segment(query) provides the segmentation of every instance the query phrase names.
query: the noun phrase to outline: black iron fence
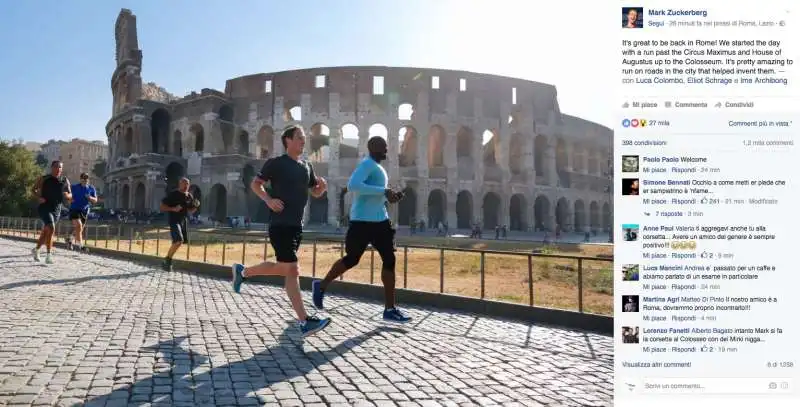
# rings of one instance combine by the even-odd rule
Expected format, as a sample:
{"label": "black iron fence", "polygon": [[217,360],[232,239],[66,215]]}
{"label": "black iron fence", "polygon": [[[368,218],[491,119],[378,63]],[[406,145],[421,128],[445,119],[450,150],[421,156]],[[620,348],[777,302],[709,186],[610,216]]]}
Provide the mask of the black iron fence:
{"label": "black iron fence", "polygon": [[[533,243],[518,250],[488,250],[479,248],[399,243],[396,248],[397,259],[398,285],[403,288],[436,293],[444,293],[547,308],[553,308],[605,315],[613,315],[613,258],[558,252],[553,248]],[[236,262],[251,264],[270,259],[272,250],[263,231],[246,232],[208,228],[191,229],[190,244],[182,246],[174,257],[191,261],[227,265]],[[89,249],[93,247],[164,257],[171,244],[168,228],[164,225],[102,224],[90,221],[85,229],[84,241]],[[344,246],[341,241],[322,237],[315,237],[303,242],[299,254],[301,273],[316,277],[324,275],[332,264],[344,254]],[[357,266],[341,278],[351,281],[380,285],[380,258],[371,247]],[[0,217],[0,235],[37,239],[42,224],[38,219]],[[72,234],[72,224],[62,221],[57,226],[57,238],[61,243]],[[461,245],[471,243],[462,240]]]}

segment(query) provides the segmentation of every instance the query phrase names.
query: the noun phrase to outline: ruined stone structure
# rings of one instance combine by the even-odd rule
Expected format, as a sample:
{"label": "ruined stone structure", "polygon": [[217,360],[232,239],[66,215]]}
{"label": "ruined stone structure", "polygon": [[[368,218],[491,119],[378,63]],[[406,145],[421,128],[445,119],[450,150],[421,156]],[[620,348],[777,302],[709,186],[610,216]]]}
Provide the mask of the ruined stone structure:
{"label": "ruined stone structure", "polygon": [[255,74],[228,80],[224,92],[206,89],[179,99],[150,84],[144,93],[141,79],[142,53],[138,47],[135,15],[123,9],[116,22],[117,67],[112,76],[113,114],[106,127],[110,148],[108,181],[110,207],[156,211],[160,200],[182,174],[190,177],[203,203],[202,214],[215,217],[248,216],[264,221],[266,209],[247,187],[265,159],[283,153],[279,135],[284,127],[296,123],[308,130],[307,157],[313,161],[317,173],[329,180],[328,196],[312,201],[307,210],[308,222],[335,224],[349,209],[350,194],[341,193],[349,175],[366,151],[366,142],[372,134],[386,137],[391,152],[386,166],[392,186],[406,189],[407,199],[391,207],[393,219],[401,225],[420,219],[431,225],[443,220],[452,227],[467,228],[477,222],[488,228],[507,224],[512,230],[553,229],[559,224],[566,231],[609,230],[612,223],[609,162],[612,149],[612,131],[606,127],[560,113],[555,87],[523,80],[461,71],[370,66],[322,68]]}

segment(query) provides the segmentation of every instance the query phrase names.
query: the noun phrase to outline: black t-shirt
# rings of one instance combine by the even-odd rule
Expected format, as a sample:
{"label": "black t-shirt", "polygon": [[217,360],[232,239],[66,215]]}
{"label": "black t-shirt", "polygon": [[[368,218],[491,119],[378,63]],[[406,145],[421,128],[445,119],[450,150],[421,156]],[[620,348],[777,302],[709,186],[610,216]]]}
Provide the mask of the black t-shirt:
{"label": "black t-shirt", "polygon": [[316,176],[311,164],[303,160],[295,160],[285,154],[279,157],[268,159],[257,176],[262,180],[271,184],[266,188],[271,198],[280,199],[284,204],[284,209],[278,213],[272,212],[270,220],[271,225],[296,226],[302,226],[303,216],[305,207],[308,202],[309,188],[316,186]]}
{"label": "black t-shirt", "polygon": [[167,196],[162,200],[162,204],[172,207],[180,205],[183,208],[178,212],[167,212],[168,216],[168,222],[171,224],[175,224],[182,223],[186,218],[189,209],[194,209],[194,198],[190,192],[184,193],[178,190],[174,190],[167,194]]}
{"label": "black t-shirt", "polygon": [[65,177],[55,177],[50,174],[43,177],[41,187],[41,197],[47,201],[41,205],[41,206],[54,210],[59,208],[62,204],[64,200],[63,193],[67,191],[70,184],[69,180]]}

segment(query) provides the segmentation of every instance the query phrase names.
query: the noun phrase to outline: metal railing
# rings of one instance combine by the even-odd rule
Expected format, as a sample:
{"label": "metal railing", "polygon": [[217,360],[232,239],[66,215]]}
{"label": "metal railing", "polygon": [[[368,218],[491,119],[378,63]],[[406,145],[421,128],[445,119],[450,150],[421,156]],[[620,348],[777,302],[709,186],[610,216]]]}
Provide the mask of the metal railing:
{"label": "metal railing", "polygon": [[[545,248],[542,252],[533,252],[532,248],[540,246],[531,242],[527,251],[493,250],[398,243],[396,247],[398,288],[462,296],[548,308],[553,308],[605,315],[613,315],[613,258],[547,252],[553,250]],[[189,230],[190,244],[182,246],[175,255],[175,259],[224,265],[236,262],[251,264],[270,259],[269,238],[261,231],[246,233],[223,230],[198,228]],[[116,224],[100,224],[89,220],[85,232],[84,242],[89,248],[93,247],[163,257],[171,244],[167,225]],[[324,275],[332,264],[344,254],[344,243],[339,239],[316,237],[304,241],[298,254],[302,274],[310,271],[312,278]],[[370,247],[358,265],[340,278],[344,280],[380,285],[380,256]],[[36,218],[0,217],[0,235],[38,239],[42,223]],[[57,239],[62,242],[73,232],[69,221],[60,221],[57,226]]]}

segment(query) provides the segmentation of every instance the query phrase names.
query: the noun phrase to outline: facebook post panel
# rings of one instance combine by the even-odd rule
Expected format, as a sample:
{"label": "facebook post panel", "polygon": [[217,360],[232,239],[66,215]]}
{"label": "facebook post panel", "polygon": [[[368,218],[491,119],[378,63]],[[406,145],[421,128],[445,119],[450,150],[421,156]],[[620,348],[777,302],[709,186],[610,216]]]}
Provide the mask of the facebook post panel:
{"label": "facebook post panel", "polygon": [[800,247],[796,238],[800,230],[798,178],[800,174],[800,157],[795,140],[799,123],[796,60],[800,58],[797,1],[645,1],[642,5],[622,3],[619,33],[618,116],[614,142],[615,336],[615,407],[705,406],[800,406],[798,359],[800,312]]}

